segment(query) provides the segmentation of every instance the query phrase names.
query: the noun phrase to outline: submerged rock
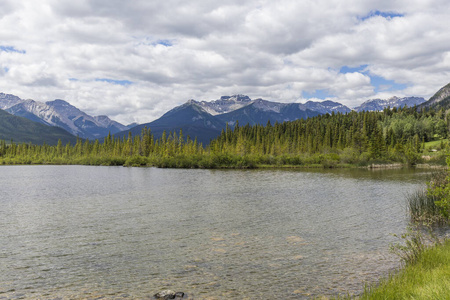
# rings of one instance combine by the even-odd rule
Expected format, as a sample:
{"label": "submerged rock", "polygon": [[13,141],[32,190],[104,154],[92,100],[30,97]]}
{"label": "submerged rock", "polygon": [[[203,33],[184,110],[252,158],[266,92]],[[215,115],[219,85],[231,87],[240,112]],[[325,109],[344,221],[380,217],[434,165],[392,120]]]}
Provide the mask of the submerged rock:
{"label": "submerged rock", "polygon": [[179,299],[183,298],[185,294],[182,292],[175,292],[171,290],[165,290],[155,294],[154,297],[157,299],[162,299],[166,300],[171,299]]}

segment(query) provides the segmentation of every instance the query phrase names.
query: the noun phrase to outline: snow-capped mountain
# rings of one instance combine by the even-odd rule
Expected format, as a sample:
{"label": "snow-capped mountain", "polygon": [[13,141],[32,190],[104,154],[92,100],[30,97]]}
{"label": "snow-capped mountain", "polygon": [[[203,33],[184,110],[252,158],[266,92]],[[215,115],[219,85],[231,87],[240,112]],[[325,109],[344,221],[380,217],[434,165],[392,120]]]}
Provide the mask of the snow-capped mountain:
{"label": "snow-capped mountain", "polygon": [[[203,101],[189,100],[193,101],[203,108],[204,110],[212,115],[220,115],[238,110],[249,105],[254,104],[261,110],[278,112],[288,104],[259,99],[253,100],[249,97],[245,95],[233,95],[231,96],[222,96],[219,100],[207,101]],[[340,103],[328,100],[320,102],[309,101],[301,105],[301,110],[309,110],[316,111],[323,114],[335,112],[346,113],[351,111],[351,109]]]}
{"label": "snow-capped mountain", "polygon": [[139,135],[144,127],[146,127],[150,129],[155,138],[160,138],[165,131],[167,135],[170,132],[178,134],[181,129],[185,139],[188,135],[193,140],[197,138],[198,142],[205,144],[208,144],[210,140],[217,137],[225,126],[225,124],[216,117],[209,113],[200,105],[198,101],[190,100],[184,104],[174,108],[166,113],[158,119],[152,122],[138,125],[128,130],[117,133],[116,136],[122,136],[127,135],[129,131],[134,135]]}
{"label": "snow-capped mountain", "polygon": [[327,101],[318,102],[312,101],[308,101],[304,104],[306,109],[307,109],[318,112],[322,114],[330,113],[331,114],[333,112],[346,114],[344,113],[352,112],[350,108],[340,103],[331,101],[329,100],[325,100]]}
{"label": "snow-capped mountain", "polygon": [[[260,124],[265,126],[269,120],[271,123],[289,121],[316,116],[322,113],[309,109],[305,104],[293,103],[281,103],[269,101],[261,99],[252,100],[248,96],[240,95],[223,96],[218,100],[209,102],[203,101],[190,100],[183,104],[174,108],[155,121],[137,126],[129,130],[118,133],[118,136],[126,135],[130,130],[133,135],[138,135],[144,127],[150,128],[156,138],[161,137],[162,133],[176,132],[178,134],[181,129],[184,136],[189,136],[193,139],[197,138],[198,141],[207,144],[213,139],[217,137],[227,124],[231,127],[235,126],[237,122],[243,126],[247,124],[251,125]],[[320,106],[324,113],[330,113],[337,110],[340,104],[334,103],[331,106],[331,100],[330,103]]]}
{"label": "snow-capped mountain", "polygon": [[388,107],[392,108],[397,107],[403,107],[405,106],[412,107],[415,105],[419,105],[425,102],[425,99],[420,97],[405,97],[401,98],[397,97],[393,97],[387,100],[379,99],[374,99],[368,100],[364,102],[359,106],[353,109],[358,112],[363,111],[381,111],[385,108]]}
{"label": "snow-capped mountain", "polygon": [[207,112],[213,115],[217,115],[222,114],[239,109],[252,103],[252,100],[248,96],[242,95],[234,95],[232,96],[222,96],[219,100],[209,101],[197,101],[193,100]]}
{"label": "snow-capped mountain", "polygon": [[0,93],[0,109],[2,109],[4,110],[21,102],[23,101],[25,101],[16,96],[9,94]]}
{"label": "snow-capped mountain", "polygon": [[[164,132],[178,132],[182,130],[185,137],[189,135],[192,139],[198,138],[200,142],[207,144],[212,139],[218,136],[227,124],[232,127],[238,122],[242,126],[248,124],[253,125],[258,124],[265,125],[269,121],[273,124],[277,122],[293,121],[299,119],[304,119],[327,113],[349,113],[351,109],[340,103],[328,100],[320,102],[309,101],[303,104],[299,103],[281,103],[260,99],[252,100],[249,96],[242,95],[222,96],[219,100],[203,101],[190,100],[183,104],[172,109],[155,121],[135,126],[125,126],[110,119],[106,116],[90,116],[67,102],[59,99],[45,103],[32,100],[23,100],[16,96],[0,93],[0,108],[4,108],[11,113],[43,124],[62,127],[71,133],[80,137],[92,139],[105,137],[109,132],[119,135],[127,135],[130,130],[134,135],[138,135],[145,126],[150,129],[157,139]],[[412,106],[425,102],[424,98],[412,97],[401,98],[394,97],[387,100],[377,99],[368,100],[359,106],[353,109],[357,111],[380,111],[387,107]],[[433,99],[448,99],[450,87],[446,86],[437,93]]]}
{"label": "snow-capped mountain", "polygon": [[259,124],[265,126],[269,120],[273,124],[277,122],[281,123],[287,121],[293,121],[299,119],[304,119],[322,114],[321,113],[308,109],[304,104],[292,103],[283,103],[273,102],[261,99],[256,99],[250,104],[234,111],[217,116],[218,119],[227,124],[233,127],[236,123],[238,121],[241,126],[248,124],[253,125]]}
{"label": "snow-capped mountain", "polygon": [[[24,117],[32,121],[51,126],[56,126],[46,121],[46,119],[51,119],[54,113],[51,108],[46,105],[45,103],[37,102],[33,100],[22,100],[22,101],[4,110],[16,116]],[[71,131],[64,128],[65,129],[70,132]],[[46,115],[46,117],[41,117]]]}
{"label": "snow-capped mountain", "polygon": [[87,114],[65,101],[59,99],[43,103],[38,101],[30,100],[23,100],[18,97],[11,95],[0,94],[0,107],[3,107],[8,112],[14,115],[24,117],[36,122],[52,126],[58,126],[79,137],[93,139],[104,137],[110,132],[113,134],[128,129],[128,127],[111,120],[106,116],[99,116],[93,117]]}

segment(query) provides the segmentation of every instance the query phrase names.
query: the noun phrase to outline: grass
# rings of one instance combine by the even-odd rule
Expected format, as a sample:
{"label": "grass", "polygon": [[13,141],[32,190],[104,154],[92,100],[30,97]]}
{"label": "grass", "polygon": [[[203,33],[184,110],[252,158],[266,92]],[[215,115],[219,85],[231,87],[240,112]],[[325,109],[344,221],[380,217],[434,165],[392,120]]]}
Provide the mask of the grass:
{"label": "grass", "polygon": [[428,149],[433,149],[440,148],[442,142],[444,144],[448,142],[448,139],[440,139],[442,140],[438,140],[427,142],[425,144],[425,148]]}
{"label": "grass", "polygon": [[448,139],[440,139],[424,143],[424,149],[422,155],[423,162],[428,164],[446,166],[446,162],[447,154],[449,150],[449,146]]}
{"label": "grass", "polygon": [[359,299],[450,299],[450,240],[446,240],[443,244],[434,246],[426,249],[420,254],[415,263],[406,265],[400,272],[382,281],[376,287],[367,287]]}
{"label": "grass", "polygon": [[407,202],[412,222],[425,222],[431,224],[445,224],[448,220],[441,214],[441,210],[435,203],[435,198],[428,195],[426,190],[419,190],[413,193],[412,193],[407,196]]}

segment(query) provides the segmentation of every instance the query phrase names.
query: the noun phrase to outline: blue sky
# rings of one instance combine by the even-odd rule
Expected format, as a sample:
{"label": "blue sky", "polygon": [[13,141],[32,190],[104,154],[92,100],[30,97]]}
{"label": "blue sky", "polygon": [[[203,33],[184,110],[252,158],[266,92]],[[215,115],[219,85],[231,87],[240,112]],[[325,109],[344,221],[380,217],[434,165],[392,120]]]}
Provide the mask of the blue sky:
{"label": "blue sky", "polygon": [[306,99],[323,99],[323,100],[334,97],[334,95],[330,93],[330,91],[326,89],[318,89],[320,90],[316,90],[313,92],[303,91],[303,92],[302,96]]}
{"label": "blue sky", "polygon": [[305,102],[310,99],[338,101],[352,108],[369,99],[409,96],[429,98],[441,87],[450,82],[450,31],[448,27],[449,6],[447,0],[407,0],[385,1],[329,0],[231,1],[199,0],[184,2],[173,0],[137,0],[129,2],[112,1],[63,1],[3,0],[0,6],[0,92],[13,94],[25,99],[44,101],[63,99],[92,115],[107,115],[122,123],[152,121],[174,107],[192,99],[208,101],[218,99],[223,95],[244,94],[254,99],[259,98],[282,102]]}
{"label": "blue sky", "polygon": [[95,81],[102,82],[104,82],[117,85],[126,86],[132,84],[132,82],[128,80],[117,80],[105,78],[96,78]]}
{"label": "blue sky", "polygon": [[[370,78],[370,82],[374,89],[376,93],[382,92],[397,91],[401,91],[406,89],[408,85],[395,82],[394,80],[390,80],[386,79],[381,76],[374,75],[370,73],[370,69],[368,65],[361,65],[357,67],[352,67],[344,66],[340,68],[339,72],[343,74],[350,73],[360,73],[366,75]],[[330,98],[330,95],[326,96]]]}
{"label": "blue sky", "polygon": [[375,10],[376,11],[372,11],[367,15],[360,19],[364,21],[370,18],[377,17],[377,16],[389,19],[397,17],[404,17],[404,14],[396,12],[381,11]]}
{"label": "blue sky", "polygon": [[12,46],[10,46],[0,45],[0,52],[11,52],[9,53],[13,52],[25,54],[26,52],[27,51],[21,50],[19,50]]}

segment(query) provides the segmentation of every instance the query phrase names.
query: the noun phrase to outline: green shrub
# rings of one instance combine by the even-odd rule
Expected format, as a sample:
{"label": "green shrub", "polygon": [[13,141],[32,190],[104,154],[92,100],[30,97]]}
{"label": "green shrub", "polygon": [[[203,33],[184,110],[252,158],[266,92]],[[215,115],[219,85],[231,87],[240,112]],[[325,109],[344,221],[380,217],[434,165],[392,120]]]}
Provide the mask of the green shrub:
{"label": "green shrub", "polygon": [[[447,171],[435,174],[427,185],[428,186],[427,191],[427,196],[433,199],[435,204],[439,208],[439,212],[444,218],[448,220],[450,215],[450,176]],[[450,159],[447,157],[447,164],[450,164]]]}
{"label": "green shrub", "polygon": [[123,165],[126,166],[132,166],[134,167],[145,166],[147,165],[149,161],[147,157],[135,155],[127,159],[126,160]]}

